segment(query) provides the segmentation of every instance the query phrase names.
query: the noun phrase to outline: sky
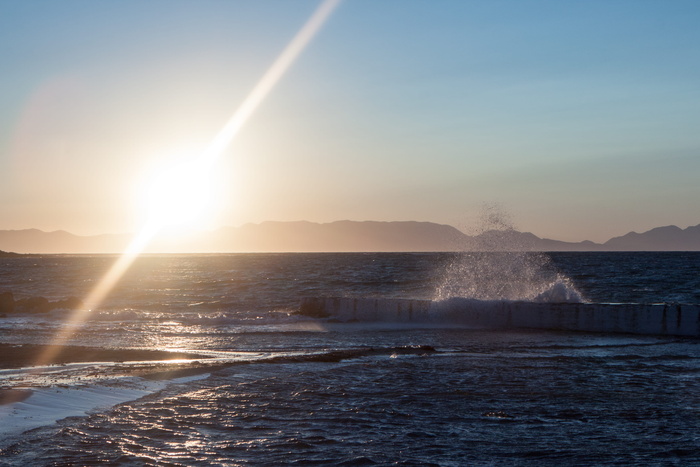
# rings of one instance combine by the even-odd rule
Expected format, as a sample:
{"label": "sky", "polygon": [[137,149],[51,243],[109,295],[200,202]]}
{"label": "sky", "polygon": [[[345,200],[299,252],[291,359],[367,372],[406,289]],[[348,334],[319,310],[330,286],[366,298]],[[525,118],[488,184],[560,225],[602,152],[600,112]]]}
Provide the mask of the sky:
{"label": "sky", "polygon": [[[551,0],[343,0],[218,157],[205,184],[208,193],[195,226],[208,229],[269,220],[327,222],[339,220],[429,221],[453,225],[468,233],[476,231],[484,206],[498,206],[518,230],[567,241],[604,241],[614,236],[671,224],[683,227],[700,224],[700,27],[700,3],[695,0]],[[149,191],[160,174],[202,152],[321,3],[314,0],[118,0],[0,0],[0,229],[66,230],[79,235],[136,232],[149,217]],[[205,189],[183,181],[182,194]]]}

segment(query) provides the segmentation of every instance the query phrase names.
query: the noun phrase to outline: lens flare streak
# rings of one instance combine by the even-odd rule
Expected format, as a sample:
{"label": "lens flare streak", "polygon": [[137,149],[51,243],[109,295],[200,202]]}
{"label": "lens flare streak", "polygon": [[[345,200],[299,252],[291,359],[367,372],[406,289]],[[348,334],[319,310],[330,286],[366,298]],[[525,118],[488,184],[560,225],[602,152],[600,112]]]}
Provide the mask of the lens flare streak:
{"label": "lens flare streak", "polygon": [[[235,137],[242,127],[307,46],[339,4],[341,0],[326,0],[321,3],[295,36],[273,63],[227,122],[196,160],[202,169],[206,170],[212,166]],[[124,252],[115,262],[85,300],[84,305],[70,316],[61,330],[57,333],[47,351],[38,358],[37,365],[50,363],[58,351],[58,347],[63,344],[70,338],[74,331],[103,301],[136,259],[145,249],[163,227],[162,220],[155,216],[147,222],[135,236]]]}

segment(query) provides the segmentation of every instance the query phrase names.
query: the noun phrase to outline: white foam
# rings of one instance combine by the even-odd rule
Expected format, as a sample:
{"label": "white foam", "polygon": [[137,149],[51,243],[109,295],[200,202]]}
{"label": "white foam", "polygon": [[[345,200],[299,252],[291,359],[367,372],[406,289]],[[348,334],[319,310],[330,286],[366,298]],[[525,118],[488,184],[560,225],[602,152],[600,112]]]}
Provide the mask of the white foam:
{"label": "white foam", "polygon": [[9,440],[28,430],[52,424],[59,420],[69,417],[82,416],[120,404],[137,399],[160,390],[173,383],[182,383],[207,377],[208,373],[164,381],[148,381],[141,378],[133,377],[116,378],[107,385],[101,385],[82,387],[51,387],[31,389],[32,394],[24,400],[0,406],[0,439]]}
{"label": "white foam", "polygon": [[555,303],[580,303],[584,301],[580,293],[567,281],[559,279],[546,289],[537,295],[533,300],[534,302]]}

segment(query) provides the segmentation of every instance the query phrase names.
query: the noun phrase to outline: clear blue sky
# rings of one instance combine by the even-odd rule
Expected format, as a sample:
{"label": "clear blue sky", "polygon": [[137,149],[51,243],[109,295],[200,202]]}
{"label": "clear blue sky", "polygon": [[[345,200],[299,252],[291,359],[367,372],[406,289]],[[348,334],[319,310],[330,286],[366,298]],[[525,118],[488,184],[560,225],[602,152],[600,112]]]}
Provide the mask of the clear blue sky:
{"label": "clear blue sky", "polygon": [[[700,2],[679,0],[551,1],[344,0],[218,161],[213,186],[218,209],[206,221],[206,227],[272,220],[419,220],[452,224],[467,231],[475,228],[482,204],[498,203],[510,214],[516,228],[549,238],[603,241],[630,231],[671,224],[683,227],[700,223]],[[216,134],[276,57],[320,3],[316,1],[210,1],[0,0],[0,229],[66,230],[79,234],[135,231],[143,220],[143,188],[148,179],[184,153],[198,150]]]}

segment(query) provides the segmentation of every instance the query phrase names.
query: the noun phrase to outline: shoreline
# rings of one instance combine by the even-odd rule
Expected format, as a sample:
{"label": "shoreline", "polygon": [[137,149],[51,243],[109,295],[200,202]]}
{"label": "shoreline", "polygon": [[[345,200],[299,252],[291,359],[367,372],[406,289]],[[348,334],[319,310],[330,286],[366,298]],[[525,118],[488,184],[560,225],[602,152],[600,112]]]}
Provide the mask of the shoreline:
{"label": "shoreline", "polygon": [[[219,358],[195,353],[142,349],[106,349],[71,345],[57,346],[34,344],[0,344],[0,425],[0,450],[4,441],[10,441],[28,430],[52,424],[61,419],[72,416],[82,416],[97,408],[106,408],[138,398],[162,389],[173,383],[205,378],[212,372],[231,366],[235,362],[224,362]],[[46,354],[53,355],[50,364],[35,364]]]}
{"label": "shoreline", "polygon": [[[195,353],[142,349],[105,349],[70,345],[64,346],[33,344],[10,344],[0,343],[0,382],[0,406],[22,402],[29,398],[37,389],[51,387],[82,386],[100,383],[126,377],[140,377],[147,381],[162,381],[205,374],[230,365],[230,363],[223,364],[213,357]],[[53,357],[50,362],[37,366],[37,362],[49,352]]]}
{"label": "shoreline", "polygon": [[182,352],[162,350],[101,348],[72,345],[20,344],[12,344],[0,343],[0,370],[14,369],[31,367],[41,360],[43,355],[49,354],[53,356],[49,362],[42,362],[43,365],[63,365],[71,363],[108,362],[120,363],[128,361],[158,361],[196,359],[205,359],[210,357],[191,352]]}

